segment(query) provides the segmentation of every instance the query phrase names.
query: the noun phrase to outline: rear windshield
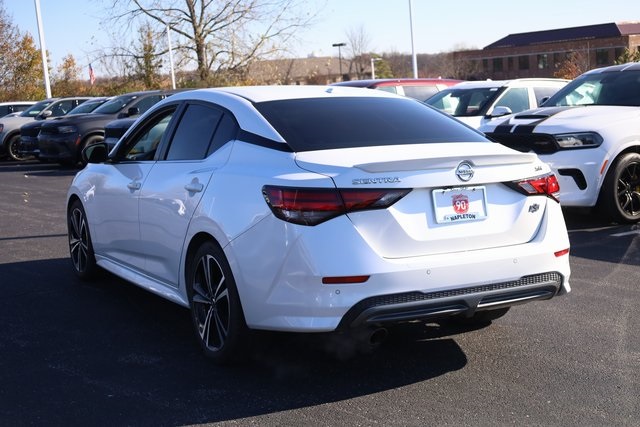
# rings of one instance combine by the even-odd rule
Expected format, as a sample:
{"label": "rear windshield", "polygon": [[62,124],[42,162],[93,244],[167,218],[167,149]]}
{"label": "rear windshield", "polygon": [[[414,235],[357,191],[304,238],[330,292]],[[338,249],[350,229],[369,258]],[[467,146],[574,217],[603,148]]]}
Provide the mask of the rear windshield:
{"label": "rear windshield", "polygon": [[483,135],[446,115],[416,100],[405,98],[347,97],[343,98],[319,98],[286,100],[263,102],[255,105],[258,110],[272,125],[295,152],[342,148],[410,144],[449,142],[487,142]]}

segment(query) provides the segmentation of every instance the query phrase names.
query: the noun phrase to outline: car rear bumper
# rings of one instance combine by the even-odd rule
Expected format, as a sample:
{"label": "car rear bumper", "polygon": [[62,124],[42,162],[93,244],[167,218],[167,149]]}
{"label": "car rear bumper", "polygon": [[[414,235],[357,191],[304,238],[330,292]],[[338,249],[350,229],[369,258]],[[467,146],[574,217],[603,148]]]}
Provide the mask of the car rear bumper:
{"label": "car rear bumper", "polygon": [[458,315],[472,316],[477,311],[497,309],[525,303],[537,300],[547,300],[558,294],[562,288],[564,279],[560,273],[554,272],[533,275],[506,282],[491,283],[484,285],[446,291],[441,291],[424,293],[418,292],[385,295],[372,297],[360,301],[347,312],[340,322],[339,329],[345,329],[419,320],[424,321]]}
{"label": "car rear bumper", "polygon": [[[534,239],[524,244],[450,253],[393,259],[381,257],[359,235],[347,218],[337,218],[318,227],[307,227],[299,236],[292,232],[293,227],[276,219],[266,219],[251,230],[231,242],[225,249],[237,282],[248,326],[253,328],[305,332],[324,332],[344,328],[444,317],[459,314],[472,315],[475,311],[502,308],[531,301],[547,299],[570,292],[570,269],[568,252],[569,242],[560,207],[557,203],[549,203],[546,217]],[[340,277],[367,276],[362,283],[340,283]],[[325,284],[323,278],[338,278],[337,283]],[[253,260],[250,266],[242,264],[245,259]]]}

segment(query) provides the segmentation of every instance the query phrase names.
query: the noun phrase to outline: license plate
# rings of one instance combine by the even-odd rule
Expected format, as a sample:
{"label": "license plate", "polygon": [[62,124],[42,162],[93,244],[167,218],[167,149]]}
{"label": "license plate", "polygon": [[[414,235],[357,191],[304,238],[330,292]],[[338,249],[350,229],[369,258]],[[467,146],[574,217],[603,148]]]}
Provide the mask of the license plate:
{"label": "license plate", "polygon": [[487,216],[485,187],[478,186],[469,187],[438,189],[432,191],[436,222],[439,223],[452,223],[469,221],[484,220]]}

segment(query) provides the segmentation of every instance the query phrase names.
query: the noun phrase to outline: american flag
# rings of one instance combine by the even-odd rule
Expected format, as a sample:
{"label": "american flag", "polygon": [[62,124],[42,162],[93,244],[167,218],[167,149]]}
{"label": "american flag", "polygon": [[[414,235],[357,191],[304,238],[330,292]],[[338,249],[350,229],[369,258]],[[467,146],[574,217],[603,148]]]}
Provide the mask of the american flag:
{"label": "american flag", "polygon": [[90,83],[92,86],[95,82],[95,75],[91,64],[89,64],[89,77]]}

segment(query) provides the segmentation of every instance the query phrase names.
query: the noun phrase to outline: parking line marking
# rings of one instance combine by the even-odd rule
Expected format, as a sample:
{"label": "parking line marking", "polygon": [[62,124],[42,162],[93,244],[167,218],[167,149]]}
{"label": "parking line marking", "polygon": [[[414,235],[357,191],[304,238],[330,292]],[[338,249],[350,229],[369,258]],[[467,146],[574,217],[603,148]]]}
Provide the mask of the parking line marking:
{"label": "parking line marking", "polygon": [[631,231],[619,233],[611,234],[612,237],[619,237],[634,234],[640,234],[640,230],[633,230]]}

